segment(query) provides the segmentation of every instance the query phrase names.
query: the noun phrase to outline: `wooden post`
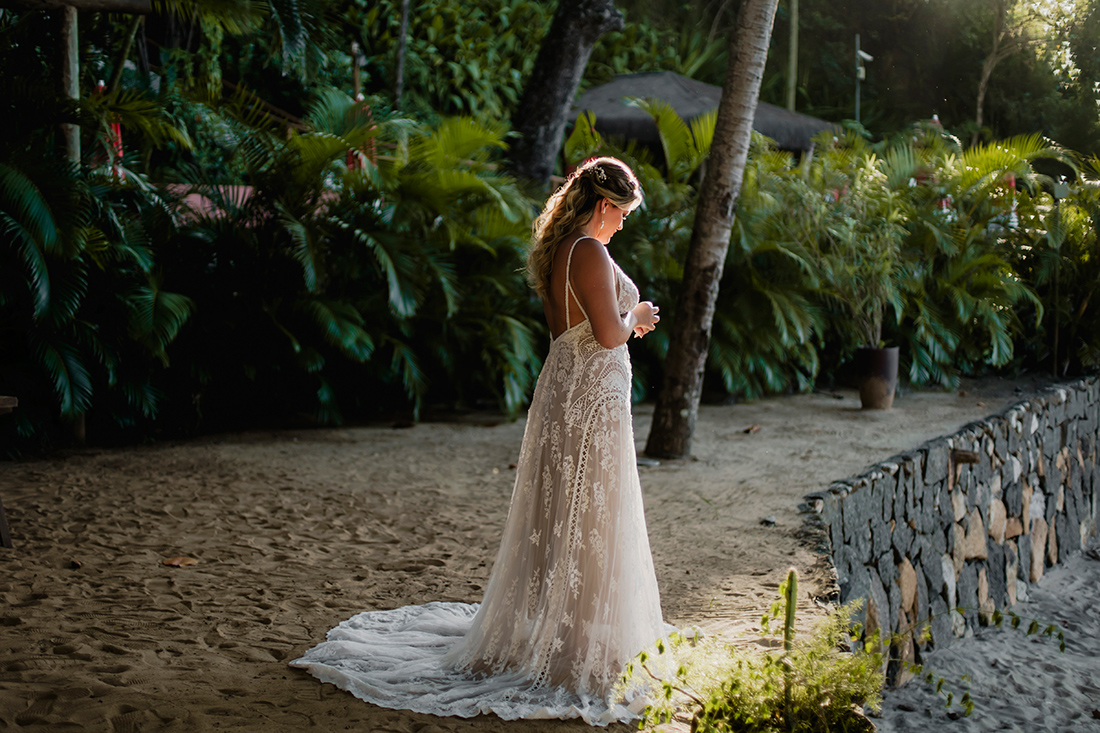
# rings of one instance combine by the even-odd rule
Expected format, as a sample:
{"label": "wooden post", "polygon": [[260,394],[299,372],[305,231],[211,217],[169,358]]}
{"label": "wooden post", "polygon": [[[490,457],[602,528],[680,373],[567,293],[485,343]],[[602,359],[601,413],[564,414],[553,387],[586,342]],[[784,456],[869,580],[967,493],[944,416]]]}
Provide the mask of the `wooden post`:
{"label": "wooden post", "polygon": [[[60,31],[61,49],[60,78],[62,96],[75,100],[79,100],[79,54],[78,31],[78,12],[75,7],[67,5],[61,9],[61,27]],[[61,127],[63,142],[68,160],[72,163],[79,163],[81,156],[79,126],[64,123]]]}

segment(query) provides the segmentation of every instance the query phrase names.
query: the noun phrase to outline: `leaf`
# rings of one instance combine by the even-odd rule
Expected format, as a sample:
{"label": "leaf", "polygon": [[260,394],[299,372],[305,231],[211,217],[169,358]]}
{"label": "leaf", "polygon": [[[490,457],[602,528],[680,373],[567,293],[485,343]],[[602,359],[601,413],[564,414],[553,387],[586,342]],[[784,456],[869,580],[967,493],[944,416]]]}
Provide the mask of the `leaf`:
{"label": "leaf", "polygon": [[595,113],[586,110],[581,112],[577,117],[571,133],[564,146],[565,159],[571,164],[578,165],[586,159],[595,155],[602,145],[602,138],[595,128]]}

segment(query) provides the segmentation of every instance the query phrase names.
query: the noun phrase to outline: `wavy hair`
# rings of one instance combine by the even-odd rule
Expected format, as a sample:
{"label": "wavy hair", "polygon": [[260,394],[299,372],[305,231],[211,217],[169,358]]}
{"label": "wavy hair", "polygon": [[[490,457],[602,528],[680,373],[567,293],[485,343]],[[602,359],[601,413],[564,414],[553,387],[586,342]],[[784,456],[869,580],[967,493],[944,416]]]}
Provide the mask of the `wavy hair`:
{"label": "wavy hair", "polygon": [[552,265],[558,247],[567,235],[588,223],[592,218],[601,199],[605,197],[621,209],[632,210],[641,203],[643,196],[637,178],[626,164],[616,158],[600,157],[587,160],[569,176],[561,187],[550,196],[542,212],[534,222],[532,245],[527,258],[527,281],[540,297],[546,298],[548,294]]}

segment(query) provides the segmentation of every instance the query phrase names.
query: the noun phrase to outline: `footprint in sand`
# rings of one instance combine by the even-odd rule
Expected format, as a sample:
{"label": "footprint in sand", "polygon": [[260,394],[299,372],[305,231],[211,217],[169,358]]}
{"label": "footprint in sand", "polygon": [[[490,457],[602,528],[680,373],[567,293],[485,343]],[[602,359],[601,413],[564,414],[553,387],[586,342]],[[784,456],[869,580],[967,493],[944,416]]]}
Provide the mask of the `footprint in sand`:
{"label": "footprint in sand", "polygon": [[52,693],[48,693],[36,700],[26,709],[16,715],[15,720],[16,724],[22,726],[27,726],[41,722],[47,722],[42,720],[49,715],[52,709],[57,696]]}
{"label": "footprint in sand", "polygon": [[159,716],[149,711],[134,709],[129,706],[120,706],[125,712],[110,718],[112,733],[138,733],[163,727],[166,721],[162,720]]}

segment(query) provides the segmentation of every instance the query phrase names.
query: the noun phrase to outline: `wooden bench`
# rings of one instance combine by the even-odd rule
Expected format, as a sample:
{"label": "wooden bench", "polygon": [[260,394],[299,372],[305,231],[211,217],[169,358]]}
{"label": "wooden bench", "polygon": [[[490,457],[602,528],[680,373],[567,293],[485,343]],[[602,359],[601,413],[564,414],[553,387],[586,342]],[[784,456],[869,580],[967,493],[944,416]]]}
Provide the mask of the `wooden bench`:
{"label": "wooden bench", "polygon": [[[10,530],[3,507],[1,500],[0,502],[0,546],[8,548],[13,548]],[[18,405],[18,401],[16,397],[0,395],[0,414],[4,414],[9,413]]]}

